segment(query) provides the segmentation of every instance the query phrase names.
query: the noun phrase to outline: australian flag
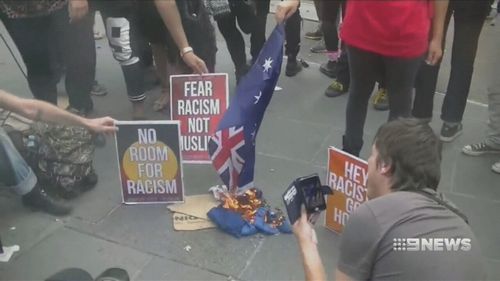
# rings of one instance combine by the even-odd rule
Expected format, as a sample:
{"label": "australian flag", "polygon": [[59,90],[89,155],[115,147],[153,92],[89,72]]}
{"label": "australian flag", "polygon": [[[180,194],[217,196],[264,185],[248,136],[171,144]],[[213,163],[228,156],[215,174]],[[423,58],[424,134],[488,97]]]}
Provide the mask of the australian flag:
{"label": "australian flag", "polygon": [[253,187],[255,159],[255,140],[266,109],[271,99],[281,71],[283,55],[284,33],[284,25],[279,23],[263,47],[258,58],[247,74],[242,78],[236,89],[236,94],[231,101],[229,106],[218,126],[217,130],[210,140],[208,149],[213,165],[230,192],[235,193]]}

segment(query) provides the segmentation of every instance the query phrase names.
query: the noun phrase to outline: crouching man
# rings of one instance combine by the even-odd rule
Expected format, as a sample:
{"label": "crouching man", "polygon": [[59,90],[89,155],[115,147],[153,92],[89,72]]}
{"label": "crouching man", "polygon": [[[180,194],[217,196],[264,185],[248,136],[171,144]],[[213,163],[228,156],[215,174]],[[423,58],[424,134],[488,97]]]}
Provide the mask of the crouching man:
{"label": "crouching man", "polygon": [[[359,206],[350,216],[341,238],[339,258],[336,269],[335,276],[337,281],[344,280],[484,280],[485,276],[478,242],[467,222],[467,218],[451,203],[436,192],[440,179],[441,148],[440,141],[428,125],[413,119],[401,119],[384,124],[376,134],[368,164],[367,196],[370,200]],[[326,275],[318,251],[314,231],[304,215],[294,224],[294,231],[299,243],[307,280],[326,280]]]}
{"label": "crouching man", "polygon": [[[5,131],[0,126],[0,187],[6,187],[11,189],[18,194],[22,196],[22,201],[24,205],[33,209],[43,211],[55,215],[64,215],[70,212],[71,208],[65,204],[49,196],[39,184],[33,171],[24,160],[16,149]],[[112,133],[116,131],[115,120],[109,117],[90,119],[84,118],[70,113],[48,103],[39,100],[19,98],[4,91],[0,90],[0,108],[16,113],[32,120],[58,123],[66,125],[82,126],[96,133]]]}

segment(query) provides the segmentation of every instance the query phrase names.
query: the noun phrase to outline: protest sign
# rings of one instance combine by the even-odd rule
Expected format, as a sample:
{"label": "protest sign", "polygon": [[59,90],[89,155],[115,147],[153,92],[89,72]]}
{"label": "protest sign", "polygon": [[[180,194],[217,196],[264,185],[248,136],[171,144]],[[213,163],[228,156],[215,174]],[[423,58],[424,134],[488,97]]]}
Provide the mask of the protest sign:
{"label": "protest sign", "polygon": [[130,122],[117,122],[118,131],[115,138],[116,142],[123,200],[125,204],[144,203],[158,203],[183,202],[184,196],[183,175],[179,141],[179,123],[175,121],[130,121]]}
{"label": "protest sign", "polygon": [[350,214],[361,204],[367,200],[366,191],[366,185],[368,173],[368,167],[367,162],[344,152],[334,147],[330,147],[328,151],[328,166],[327,183],[333,191],[333,195],[327,196],[327,206],[325,220],[325,226],[329,229],[339,233],[342,232]]}
{"label": "protest sign", "polygon": [[207,74],[205,75],[173,75],[170,77],[171,109],[171,120],[180,120],[181,132],[181,149],[184,163],[211,163],[208,151],[208,144],[210,137],[215,131],[218,124],[228,106],[228,74]]}

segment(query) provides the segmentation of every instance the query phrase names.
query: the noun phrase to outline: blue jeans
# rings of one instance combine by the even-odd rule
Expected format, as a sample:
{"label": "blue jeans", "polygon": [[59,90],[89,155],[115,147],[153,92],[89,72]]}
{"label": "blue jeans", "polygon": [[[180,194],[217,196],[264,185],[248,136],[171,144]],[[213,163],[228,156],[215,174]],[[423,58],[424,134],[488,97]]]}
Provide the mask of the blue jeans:
{"label": "blue jeans", "polygon": [[37,183],[37,179],[35,174],[19,153],[4,130],[0,127],[0,187],[4,187],[12,189],[16,193],[20,195],[24,195],[30,192]]}

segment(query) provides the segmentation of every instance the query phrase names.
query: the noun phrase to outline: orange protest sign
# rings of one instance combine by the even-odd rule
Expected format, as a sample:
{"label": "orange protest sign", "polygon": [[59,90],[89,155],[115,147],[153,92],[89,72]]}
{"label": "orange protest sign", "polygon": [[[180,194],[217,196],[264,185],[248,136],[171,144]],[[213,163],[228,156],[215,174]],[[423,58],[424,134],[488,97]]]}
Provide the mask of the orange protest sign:
{"label": "orange protest sign", "polygon": [[335,192],[327,197],[327,206],[325,220],[325,227],[336,232],[341,233],[348,219],[349,215],[361,204],[367,200],[366,193],[366,182],[368,174],[368,167],[367,162],[354,156],[348,154],[334,147],[330,147],[328,151],[328,163],[327,184]]}

